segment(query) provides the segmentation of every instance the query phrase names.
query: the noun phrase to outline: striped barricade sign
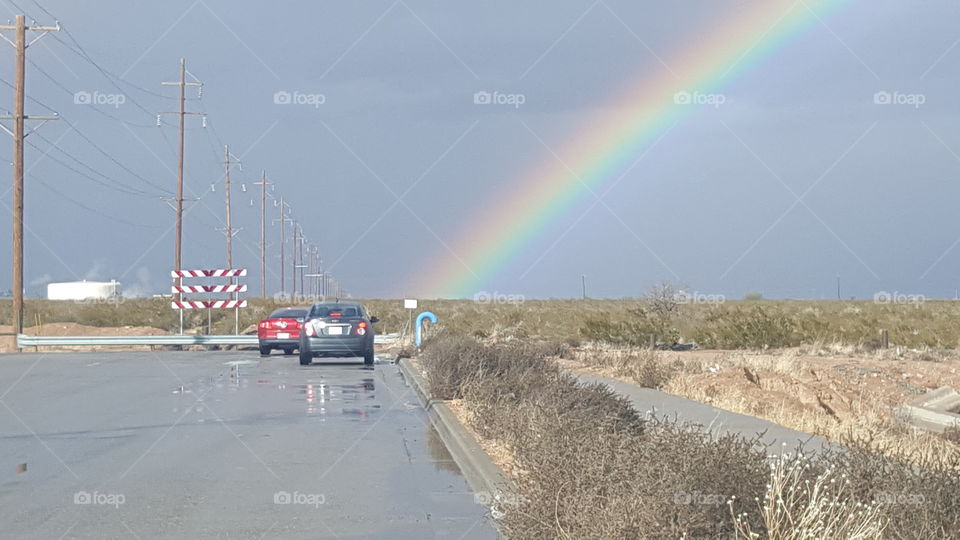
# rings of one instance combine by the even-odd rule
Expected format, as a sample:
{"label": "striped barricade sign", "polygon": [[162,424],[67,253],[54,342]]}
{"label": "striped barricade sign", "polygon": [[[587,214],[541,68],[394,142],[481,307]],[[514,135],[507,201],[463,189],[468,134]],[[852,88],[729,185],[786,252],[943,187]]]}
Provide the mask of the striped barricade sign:
{"label": "striped barricade sign", "polygon": [[171,293],[204,293],[202,292],[212,293],[247,292],[247,284],[232,284],[230,285],[195,285],[173,286],[171,288]]}
{"label": "striped barricade sign", "polygon": [[214,269],[212,270],[189,270],[171,271],[171,277],[176,278],[183,278],[196,277],[200,278],[209,277],[241,277],[247,275],[247,269]]}
{"label": "striped barricade sign", "polygon": [[216,300],[214,301],[189,301],[171,302],[171,307],[178,310],[210,308],[215,309],[230,309],[247,307],[247,300]]}

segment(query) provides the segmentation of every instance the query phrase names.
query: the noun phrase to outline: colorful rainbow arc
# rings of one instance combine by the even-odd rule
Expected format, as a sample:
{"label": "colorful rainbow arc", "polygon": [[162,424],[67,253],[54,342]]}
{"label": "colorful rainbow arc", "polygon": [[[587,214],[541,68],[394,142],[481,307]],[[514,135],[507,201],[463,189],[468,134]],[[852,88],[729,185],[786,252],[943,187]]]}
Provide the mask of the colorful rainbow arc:
{"label": "colorful rainbow arc", "polygon": [[802,30],[850,0],[804,0],[785,2],[763,0],[724,24],[666,62],[672,69],[654,78],[643,77],[637,85],[607,107],[610,112],[577,131],[580,135],[555,156],[551,155],[531,172],[521,175],[510,191],[477,216],[452,245],[452,251],[461,255],[447,258],[431,270],[417,276],[411,289],[428,297],[468,297],[512,261],[549,226],[580,200],[593,197],[605,183],[614,181],[625,173],[649,145],[663,135],[680,119],[698,109],[677,99],[678,92],[707,94],[716,93],[769,56]]}

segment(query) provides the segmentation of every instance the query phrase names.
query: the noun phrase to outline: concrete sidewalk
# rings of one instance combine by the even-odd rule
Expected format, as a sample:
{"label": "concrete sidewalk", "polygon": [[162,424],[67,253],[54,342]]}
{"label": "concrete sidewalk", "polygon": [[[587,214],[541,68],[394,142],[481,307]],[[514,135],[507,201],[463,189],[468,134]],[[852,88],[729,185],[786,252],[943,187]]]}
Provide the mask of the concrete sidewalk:
{"label": "concrete sidewalk", "polygon": [[763,419],[724,410],[696,401],[611,378],[577,373],[573,373],[581,382],[605,384],[618,393],[629,399],[635,409],[645,415],[655,412],[656,416],[661,417],[675,418],[683,424],[697,424],[707,427],[711,433],[719,434],[734,433],[751,439],[761,433],[760,441],[769,446],[769,452],[777,454],[794,451],[802,444],[806,452],[816,451],[826,447],[837,447],[821,437],[793,430]]}

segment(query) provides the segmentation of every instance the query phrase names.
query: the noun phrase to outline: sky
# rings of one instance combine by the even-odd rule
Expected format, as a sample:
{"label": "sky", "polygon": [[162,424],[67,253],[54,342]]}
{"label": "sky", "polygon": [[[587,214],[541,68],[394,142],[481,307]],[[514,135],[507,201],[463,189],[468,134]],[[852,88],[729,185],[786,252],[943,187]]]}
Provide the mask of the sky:
{"label": "sky", "polygon": [[[259,3],[210,0],[92,3],[0,0],[0,13],[25,13],[40,26],[59,21],[63,30],[43,36],[27,51],[27,114],[61,114],[27,137],[25,280],[28,296],[42,296],[49,281],[119,280],[129,295],[168,293],[174,250],[174,212],[166,201],[176,189],[176,116],[157,113],[177,110],[175,81],[180,57],[203,89],[187,88],[187,110],[207,115],[187,116],[183,268],[225,267],[223,145],[243,163],[233,169],[234,266],[248,268],[251,293],[259,294],[259,178],[262,169],[272,183],[267,212],[267,295],[279,291],[279,211],[273,200],[283,197],[309,242],[317,245],[327,268],[353,297],[430,297],[440,288],[419,278],[444,265],[468,277],[463,296],[579,297],[583,277],[591,297],[635,297],[665,279],[699,293],[738,298],[751,291],[772,298],[829,298],[837,296],[869,298],[884,292],[954,298],[960,282],[954,273],[960,264],[960,139],[957,88],[960,59],[958,3],[849,0],[819,16],[715,92],[723,103],[703,105],[676,120],[621,179],[603,182],[602,205],[589,196],[571,203],[491,274],[470,278],[470,234],[490,220],[509,219],[497,209],[529,180],[527,172],[565,157],[562,150],[600,118],[617,117],[623,93],[642,81],[663,78],[678,50],[710,51],[704,36],[749,14],[758,4],[747,0],[486,2],[458,3],[413,0]],[[10,287],[10,172],[0,171],[0,291]],[[0,80],[12,83],[13,49],[0,52]],[[0,81],[0,109],[12,108],[11,88]],[[783,10],[805,9],[804,2],[776,0]],[[488,92],[502,103],[476,103],[476,93]],[[10,163],[11,149],[0,142],[0,162]],[[292,238],[286,239],[288,277]]]}

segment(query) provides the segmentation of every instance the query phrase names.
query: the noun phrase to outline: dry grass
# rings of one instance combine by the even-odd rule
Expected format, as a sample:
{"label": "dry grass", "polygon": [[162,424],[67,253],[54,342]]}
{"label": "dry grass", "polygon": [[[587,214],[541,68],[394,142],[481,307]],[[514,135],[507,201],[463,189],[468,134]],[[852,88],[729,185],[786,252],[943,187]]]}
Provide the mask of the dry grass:
{"label": "dry grass", "polygon": [[[770,478],[762,500],[756,502],[762,519],[764,536],[770,540],[789,540],[801,538],[813,538],[827,540],[865,540],[881,538],[886,527],[882,505],[875,501],[859,502],[851,495],[848,480],[828,467],[817,473],[812,473],[810,460],[801,454],[793,456],[788,454],[770,459]],[[752,540],[761,536],[761,532],[755,531],[743,513],[733,515],[736,526],[736,539]]]}
{"label": "dry grass", "polygon": [[[888,329],[892,346],[910,349],[928,348],[934,360],[942,349],[954,349],[960,342],[960,301],[928,301],[920,305],[878,304],[868,301],[728,301],[722,305],[688,304],[665,310],[652,300],[529,300],[517,303],[480,303],[469,300],[421,300],[420,309],[436,312],[442,327],[459,334],[502,339],[551,339],[575,343],[579,341],[600,341],[624,345],[648,344],[649,332],[657,332],[661,342],[697,342],[701,347],[729,349],[758,349],[794,346],[851,347],[863,352],[877,349],[880,329]],[[116,304],[81,303],[28,299],[26,303],[26,320],[32,325],[37,316],[44,322],[74,322],[94,326],[150,326],[170,331],[176,328],[178,320],[167,299],[128,299]],[[411,312],[403,309],[401,300],[363,300],[379,319],[378,332],[398,332],[409,327]],[[277,307],[289,305],[287,300],[248,298],[251,306],[241,311],[241,328],[249,326]],[[230,311],[213,311],[214,332],[233,331],[233,315]],[[187,313],[187,328],[202,328],[206,323],[206,312],[194,311]],[[0,299],[0,324],[9,324],[9,299]]]}

